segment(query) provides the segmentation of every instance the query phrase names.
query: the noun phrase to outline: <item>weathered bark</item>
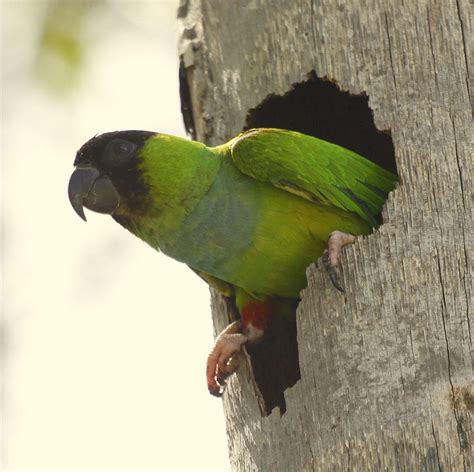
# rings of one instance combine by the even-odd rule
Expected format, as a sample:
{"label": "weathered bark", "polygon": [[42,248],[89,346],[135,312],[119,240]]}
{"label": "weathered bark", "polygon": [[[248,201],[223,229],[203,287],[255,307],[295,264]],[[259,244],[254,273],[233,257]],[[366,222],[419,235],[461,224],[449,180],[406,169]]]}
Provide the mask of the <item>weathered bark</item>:
{"label": "weathered bark", "polygon": [[[287,411],[282,416],[277,409],[263,418],[248,365],[243,367],[230,383],[224,399],[231,462],[234,470],[284,471],[335,470],[474,470],[474,403],[472,289],[470,268],[472,259],[472,184],[470,114],[469,6],[466,0],[366,0],[362,1],[306,0],[279,1],[261,0],[189,0],[180,5],[182,77],[183,94],[188,127],[201,140],[214,145],[225,141],[245,128],[247,113],[271,94],[285,95],[295,83],[305,81],[312,70],[353,94],[367,93],[377,129],[391,131],[400,183],[385,205],[383,226],[345,251],[342,262],[346,296],[336,293],[319,261],[308,269],[308,288],[304,291],[297,315],[298,343],[301,380],[285,392]],[[222,299],[213,293],[213,312],[217,332],[224,327],[229,318]]]}

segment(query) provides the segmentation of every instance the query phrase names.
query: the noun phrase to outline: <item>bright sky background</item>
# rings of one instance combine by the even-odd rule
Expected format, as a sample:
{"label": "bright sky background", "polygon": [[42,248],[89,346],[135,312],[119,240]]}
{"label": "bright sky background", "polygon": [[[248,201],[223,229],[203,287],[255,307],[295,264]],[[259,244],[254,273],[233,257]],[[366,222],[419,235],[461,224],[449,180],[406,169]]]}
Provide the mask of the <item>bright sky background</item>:
{"label": "bright sky background", "polygon": [[82,78],[72,95],[57,96],[31,77],[31,63],[39,33],[37,1],[2,1],[2,18],[2,298],[2,453],[4,470],[86,470],[146,468],[156,470],[228,470],[227,447],[221,401],[208,395],[205,378],[205,360],[213,342],[208,287],[185,266],[156,252],[124,230],[109,217],[88,212],[88,223],[83,223],[71,209],[67,196],[67,186],[77,148],[96,133],[121,129],[144,129],[184,135],[179,105],[176,16],[177,1],[113,1],[107,14],[91,16],[86,26],[94,46],[88,50]]}

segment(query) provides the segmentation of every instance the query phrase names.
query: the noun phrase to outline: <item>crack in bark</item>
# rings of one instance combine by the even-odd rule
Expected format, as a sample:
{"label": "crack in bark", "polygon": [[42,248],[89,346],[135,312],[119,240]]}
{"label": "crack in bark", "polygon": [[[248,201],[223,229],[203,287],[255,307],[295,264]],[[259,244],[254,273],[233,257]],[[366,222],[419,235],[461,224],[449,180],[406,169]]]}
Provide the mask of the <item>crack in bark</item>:
{"label": "crack in bark", "polygon": [[433,39],[430,19],[429,8],[427,8],[427,21],[429,37],[429,41],[431,53],[432,61],[433,62],[432,66],[434,74],[434,78],[436,86],[436,90],[437,90],[439,94],[439,86],[437,76],[436,66],[437,60],[436,62],[433,46]]}
{"label": "crack in bark", "polygon": [[452,379],[452,370],[448,337],[447,332],[445,315],[447,314],[447,306],[443,280],[441,264],[438,249],[435,248],[438,271],[442,300],[442,305],[441,310],[443,330],[445,339],[447,358],[447,362],[448,378],[451,389],[452,406],[455,419],[457,426],[457,431],[460,450],[463,462],[464,470],[466,470],[466,466],[463,451],[465,449],[466,437],[466,433],[463,428],[456,406],[456,397],[454,385]]}
{"label": "crack in bark", "polygon": [[456,133],[456,126],[455,128],[454,118],[451,113],[449,113],[450,119],[452,125],[455,151],[456,162],[459,175],[460,186],[461,190],[463,207],[466,212],[466,206],[464,200],[464,198],[466,194],[464,190],[462,175],[460,161],[458,145]]}
{"label": "crack in bark", "polygon": [[470,74],[468,58],[467,51],[467,43],[464,30],[464,25],[462,19],[461,10],[459,0],[456,0],[456,4],[457,12],[459,20],[461,32],[463,46],[463,50],[466,67],[467,74],[466,75],[466,85],[470,101],[472,101],[471,96],[470,84],[469,80]]}
{"label": "crack in bark", "polygon": [[388,44],[389,55],[391,67],[393,81],[394,83],[395,95],[398,102],[398,91],[395,73],[394,63],[393,59],[391,42],[389,30],[388,17],[387,13],[384,14],[385,20],[385,28],[387,36]]}
{"label": "crack in bark", "polygon": [[345,442],[345,446],[347,454],[348,468],[348,472],[349,472],[352,470],[351,465],[351,455],[349,441],[346,440]]}
{"label": "crack in bark", "polygon": [[[461,271],[459,271],[459,275],[460,277],[463,281],[464,290],[465,294],[466,306],[467,310],[466,311],[466,315],[468,331],[470,345],[472,346],[473,343],[472,338],[471,332],[470,315],[470,298],[468,295],[468,285],[466,279],[467,278],[465,273],[461,273]],[[464,243],[464,249],[465,257],[467,257],[466,248]],[[467,267],[467,272],[469,272],[469,270]]]}
{"label": "crack in bark", "polygon": [[311,7],[310,11],[311,11],[310,17],[311,29],[313,44],[314,47],[316,47],[316,38],[314,30],[314,22],[315,4],[315,0],[310,0]]}
{"label": "crack in bark", "polygon": [[439,454],[439,449],[438,444],[435,433],[433,421],[431,419],[431,423],[432,433],[435,445],[437,462],[439,471],[442,472],[442,471]]}
{"label": "crack in bark", "polygon": [[413,335],[411,327],[410,326],[409,333],[410,340],[411,352],[413,357],[414,363],[416,360],[416,356],[415,356],[413,340]]}
{"label": "crack in bark", "polygon": [[315,464],[315,458],[311,447],[310,445],[309,450],[311,458],[311,464],[313,472],[316,471],[315,466],[316,462]]}
{"label": "crack in bark", "polygon": [[[465,213],[467,211],[464,199],[467,195],[464,189],[460,160],[457,136],[456,133],[456,129],[454,121],[454,118],[450,112],[449,115],[452,126],[454,142],[456,162],[458,171],[461,193],[461,198],[463,206]],[[472,346],[472,335],[470,321],[470,300],[468,296],[468,289],[466,281],[466,277],[465,274],[461,277],[463,281],[467,310],[466,316],[467,320],[468,331],[470,343]],[[463,242],[463,249],[465,261],[466,272],[469,273],[469,258],[467,253],[465,229],[464,224],[462,224]]]}

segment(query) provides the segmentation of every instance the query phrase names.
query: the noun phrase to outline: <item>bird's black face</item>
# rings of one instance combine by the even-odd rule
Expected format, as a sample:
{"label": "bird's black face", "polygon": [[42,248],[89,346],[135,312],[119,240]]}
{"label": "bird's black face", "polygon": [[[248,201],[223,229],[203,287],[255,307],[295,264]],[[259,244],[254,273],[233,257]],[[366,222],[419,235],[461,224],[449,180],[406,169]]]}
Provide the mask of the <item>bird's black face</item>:
{"label": "bird's black face", "polygon": [[143,190],[143,182],[141,181],[137,165],[138,157],[138,152],[145,142],[156,133],[145,131],[122,131],[107,133],[94,137],[83,145],[77,153],[74,164],[76,168],[70,178],[68,190],[69,199],[75,211],[82,219],[86,220],[83,208],[84,206],[93,211],[112,215],[117,210],[123,198],[131,197]]}

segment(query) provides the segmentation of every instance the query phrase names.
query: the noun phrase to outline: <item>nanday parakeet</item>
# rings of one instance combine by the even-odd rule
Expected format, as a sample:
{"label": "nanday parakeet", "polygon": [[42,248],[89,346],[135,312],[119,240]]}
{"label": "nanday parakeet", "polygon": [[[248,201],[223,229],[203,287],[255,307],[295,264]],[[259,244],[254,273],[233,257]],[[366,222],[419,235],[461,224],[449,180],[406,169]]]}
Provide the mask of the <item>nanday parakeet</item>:
{"label": "nanday parakeet", "polygon": [[200,143],[164,134],[145,131],[123,131],[100,134],[87,142],[78,150],[69,186],[69,198],[76,212],[85,220],[83,208],[111,215],[120,224],[154,248],[186,264],[212,286],[227,296],[235,296],[241,319],[231,324],[219,337],[208,359],[207,380],[210,392],[217,395],[223,393],[224,379],[236,370],[238,355],[244,344],[261,339],[279,299],[296,299],[306,284],[305,269],[328,249],[327,263],[332,280],[338,288],[337,259],[342,245],[353,242],[355,235],[371,233],[387,195],[395,187],[396,176],[352,151],[316,138],[287,130],[262,128],[246,131],[222,146],[208,147]]}

